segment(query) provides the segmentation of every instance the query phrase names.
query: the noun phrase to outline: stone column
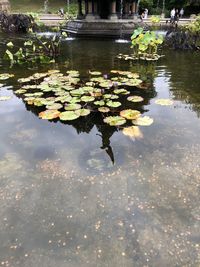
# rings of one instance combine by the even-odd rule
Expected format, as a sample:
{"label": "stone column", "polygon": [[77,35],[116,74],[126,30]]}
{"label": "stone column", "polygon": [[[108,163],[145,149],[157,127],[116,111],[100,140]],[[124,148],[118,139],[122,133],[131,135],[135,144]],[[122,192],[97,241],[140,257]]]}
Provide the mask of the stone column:
{"label": "stone column", "polygon": [[78,0],[78,14],[77,18],[80,19],[84,18],[83,17],[82,6],[82,0]]}
{"label": "stone column", "polygon": [[111,13],[109,17],[110,20],[118,20],[118,18],[116,10],[116,0],[112,0],[110,8],[110,13]]}
{"label": "stone column", "polygon": [[126,1],[125,4],[125,11],[124,18],[126,18],[127,19],[129,15],[130,6],[129,2]]}
{"label": "stone column", "polygon": [[96,19],[100,19],[100,17],[98,13],[98,5],[97,1],[94,1],[93,4],[93,12]]}
{"label": "stone column", "polygon": [[131,16],[133,19],[136,11],[136,4],[134,1],[131,5]]}
{"label": "stone column", "polygon": [[93,13],[93,4],[92,0],[88,0],[88,11],[85,19],[89,21],[91,21],[95,20],[95,17]]}

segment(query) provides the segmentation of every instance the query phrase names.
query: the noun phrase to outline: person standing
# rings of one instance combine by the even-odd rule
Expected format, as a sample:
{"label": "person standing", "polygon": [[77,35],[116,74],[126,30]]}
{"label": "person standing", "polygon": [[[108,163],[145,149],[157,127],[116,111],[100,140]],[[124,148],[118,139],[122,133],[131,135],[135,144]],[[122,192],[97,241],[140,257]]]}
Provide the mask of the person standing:
{"label": "person standing", "polygon": [[171,17],[170,21],[172,24],[175,20],[175,12],[176,14],[175,8],[173,8],[170,13],[170,17]]}
{"label": "person standing", "polygon": [[180,18],[182,18],[184,14],[184,10],[185,9],[181,8],[180,12],[179,15],[180,13]]}
{"label": "person standing", "polygon": [[144,13],[144,19],[147,19],[148,17],[148,10],[149,9],[145,8]]}

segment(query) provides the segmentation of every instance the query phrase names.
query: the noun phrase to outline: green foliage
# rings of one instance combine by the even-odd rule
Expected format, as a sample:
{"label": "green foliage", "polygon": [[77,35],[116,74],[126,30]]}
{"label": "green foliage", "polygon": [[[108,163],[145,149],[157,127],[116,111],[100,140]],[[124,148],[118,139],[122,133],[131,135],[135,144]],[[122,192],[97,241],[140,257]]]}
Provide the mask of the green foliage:
{"label": "green foliage", "polygon": [[19,47],[15,46],[12,42],[7,43],[7,49],[5,52],[4,59],[5,59],[9,60],[12,64],[37,63],[49,63],[54,62],[56,57],[60,56],[60,47],[61,35],[55,35],[50,39],[43,39],[35,35],[33,36],[35,37],[30,40],[25,41],[21,47]]}
{"label": "green foliage", "polygon": [[195,20],[195,21],[190,23],[190,24],[186,26],[186,29],[190,31],[192,33],[193,33],[197,34],[195,33],[199,34],[200,32],[200,15],[198,15]]}
{"label": "green foliage", "polygon": [[151,16],[151,18],[150,19],[153,24],[157,24],[160,23],[161,18],[158,16]]}
{"label": "green foliage", "polygon": [[148,60],[148,58],[153,58],[158,55],[157,54],[158,46],[162,44],[163,42],[163,37],[159,35],[156,35],[156,33],[152,31],[148,31],[144,32],[143,28],[139,28],[134,31],[132,36],[131,38],[132,44],[131,48],[133,48],[134,54],[135,57],[139,59],[144,59]]}

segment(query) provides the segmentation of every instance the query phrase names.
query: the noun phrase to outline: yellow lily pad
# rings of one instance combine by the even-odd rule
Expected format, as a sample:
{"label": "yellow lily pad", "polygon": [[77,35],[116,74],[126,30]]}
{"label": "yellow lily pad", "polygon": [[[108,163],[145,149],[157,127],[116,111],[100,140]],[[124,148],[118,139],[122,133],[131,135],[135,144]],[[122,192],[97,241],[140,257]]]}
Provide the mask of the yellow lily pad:
{"label": "yellow lily pad", "polygon": [[58,110],[47,110],[39,113],[39,118],[49,120],[51,120],[59,117],[60,113]]}
{"label": "yellow lily pad", "polygon": [[133,120],[138,118],[138,116],[139,118],[141,114],[138,110],[126,109],[128,110],[123,110],[120,112],[120,116],[125,118],[129,120]]}

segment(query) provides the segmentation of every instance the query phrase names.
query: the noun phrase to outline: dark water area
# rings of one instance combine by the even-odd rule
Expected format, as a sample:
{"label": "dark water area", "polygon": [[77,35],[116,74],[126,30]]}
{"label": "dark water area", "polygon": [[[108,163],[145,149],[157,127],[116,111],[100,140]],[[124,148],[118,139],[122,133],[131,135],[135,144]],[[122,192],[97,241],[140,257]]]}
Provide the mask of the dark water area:
{"label": "dark water area", "polygon": [[[63,54],[58,63],[33,67],[27,66],[11,66],[2,59],[5,48],[4,44],[17,36],[0,35],[0,73],[13,73],[14,77],[0,83],[6,84],[0,90],[0,96],[13,96],[10,100],[0,102],[0,262],[0,266],[40,267],[89,267],[160,267],[199,266],[200,220],[199,198],[200,158],[200,82],[199,78],[200,68],[200,53],[193,52],[162,51],[165,56],[155,63],[136,63],[120,60],[115,57],[120,53],[130,53],[130,44],[106,40],[63,40],[62,50]],[[105,74],[113,70],[119,70],[137,72],[151,83],[151,88],[140,92],[145,101],[134,105],[142,114],[154,118],[154,123],[148,127],[140,126],[135,138],[124,135],[121,128],[104,126],[100,117],[95,112],[85,118],[69,123],[39,119],[37,109],[27,106],[23,100],[15,94],[15,90],[20,88],[17,78],[27,77],[36,72],[44,72],[50,69],[59,69],[64,73],[70,69],[80,71],[81,79],[88,79],[88,70],[97,70]],[[168,106],[156,105],[155,100],[162,98],[173,100],[173,104]],[[24,37],[19,35],[17,42],[22,42]]]}

